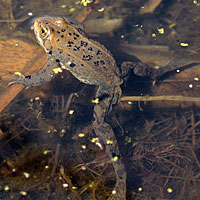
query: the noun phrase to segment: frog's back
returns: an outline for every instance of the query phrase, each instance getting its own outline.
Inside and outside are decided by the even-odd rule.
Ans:
[[[50,38],[51,52],[52,56],[58,59],[61,63],[62,67],[68,70],[78,79],[83,82],[88,84],[112,86],[121,84],[120,72],[113,57],[109,51],[102,45],[95,41],[88,39],[83,32],[83,31],[76,26],[62,18],[54,18],[46,17],[40,19],[40,22],[45,23],[50,31]]]

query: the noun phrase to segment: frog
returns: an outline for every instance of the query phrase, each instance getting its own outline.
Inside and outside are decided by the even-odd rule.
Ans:
[[[120,200],[126,199],[126,179],[127,175],[125,166],[122,160],[122,156],[119,150],[116,137],[112,128],[109,123],[106,122],[106,118],[112,109],[112,105],[117,104],[118,99],[121,97],[122,93],[120,86],[123,82],[124,73],[127,73],[127,69],[123,71],[118,66],[110,51],[98,42],[88,38],[82,28],[72,21],[64,17],[59,17],[45,16],[34,19],[33,28],[36,38],[39,44],[45,51],[48,55],[47,61],[42,70],[26,76],[21,76],[18,78],[12,80],[11,84],[19,83],[25,85],[26,88],[45,84],[46,83],[53,79],[58,71],[67,70],[80,81],[86,84],[94,85],[98,87],[95,97],[97,102],[94,106],[93,116],[94,120],[92,123],[95,134],[101,139],[106,146],[105,152],[108,156],[112,164],[115,174],[115,187],[110,195],[110,199],[115,199]]]

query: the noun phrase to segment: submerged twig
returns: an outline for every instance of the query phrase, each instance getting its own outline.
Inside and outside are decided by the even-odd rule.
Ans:
[[[74,187],[69,177],[65,174],[63,166],[61,166],[60,173],[61,177],[66,181],[69,186],[69,188],[74,196],[76,197],[76,199],[80,200],[81,199],[77,191],[74,189],[72,188]]]
[[[56,151],[54,161],[53,168],[51,174],[51,176],[53,176],[55,172],[58,161],[60,149],[61,144],[57,144],[56,149]]]
[[[200,102],[200,97],[192,97],[178,96],[174,96],[170,95],[172,96],[125,96],[120,98],[119,101],[119,102],[128,101],[180,101],[182,102],[187,101]]]

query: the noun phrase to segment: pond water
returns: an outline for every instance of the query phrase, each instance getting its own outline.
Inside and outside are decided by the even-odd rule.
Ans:
[[[15,199],[65,199],[102,200],[106,199],[149,200],[167,199],[171,200],[180,199],[195,200],[199,198],[199,179],[200,157],[199,151],[200,135],[200,108],[199,87],[200,71],[199,44],[200,16],[199,12],[200,2],[191,0],[164,1],[160,0],[145,0],[141,1],[123,0],[98,1],[86,0],[75,1],[71,0],[34,0],[11,0],[7,1],[1,0],[0,5],[0,123],[0,199],[4,200]],[[62,70],[55,74],[55,78],[46,84],[25,89],[23,85],[17,84],[8,85],[12,78],[18,77],[22,74],[27,76],[42,69],[47,61],[47,54],[39,44],[34,34],[33,27],[34,20],[43,16],[63,17],[70,19],[69,23],[85,38],[91,38],[92,48],[100,47],[102,51],[106,49],[93,41],[98,41],[110,51],[116,62],[116,69],[121,71],[124,63],[131,62],[132,69],[125,76],[121,85],[122,95],[117,104],[112,106],[113,99],[104,105],[108,110],[113,107],[104,120],[113,128],[114,137],[106,128],[102,131],[109,136],[101,138],[92,128],[99,129],[93,124],[95,115],[102,115],[101,110],[93,115],[94,109],[103,102],[107,102],[112,93],[104,93],[97,101],[95,97],[97,86],[82,83],[67,70]],[[125,166],[126,180],[123,184],[125,196],[114,187],[118,176],[115,161]],[[121,152],[111,152],[112,145]],[[109,72],[101,77],[103,84],[105,78]],[[47,36],[44,41],[49,41]],[[97,75],[93,77],[99,79]]]

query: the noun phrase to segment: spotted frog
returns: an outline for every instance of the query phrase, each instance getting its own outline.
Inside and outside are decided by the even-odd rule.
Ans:
[[[46,64],[43,69],[26,77],[22,76],[19,78],[14,80],[14,83],[20,83],[28,87],[45,84],[51,80],[55,75],[57,71],[61,71],[64,69],[68,70],[79,80],[84,83],[98,86],[96,97],[99,103],[95,104],[93,113],[94,117],[93,128],[98,137],[102,139],[106,146],[106,152],[112,163],[116,177],[116,184],[111,195],[111,198],[120,199],[126,199],[126,172],[113,130],[109,124],[105,122],[105,118],[112,108],[112,105],[117,103],[117,101],[121,95],[120,85],[122,84],[122,75],[112,55],[104,46],[97,42],[87,38],[83,30],[71,21],[62,17],[52,17],[47,16],[36,18],[33,26],[35,35],[38,42],[48,54],[48,59]]]

